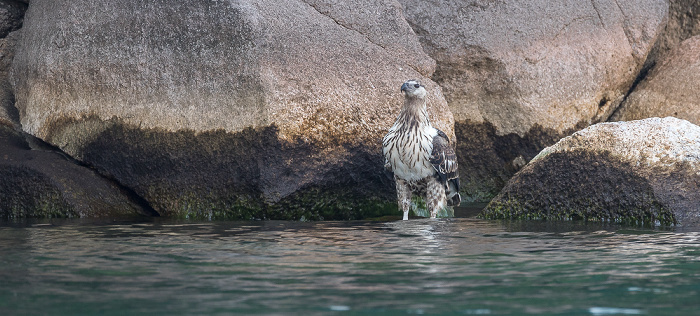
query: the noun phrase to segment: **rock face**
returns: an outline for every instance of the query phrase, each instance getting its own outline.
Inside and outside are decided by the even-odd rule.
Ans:
[[[22,25],[22,21],[27,5],[16,1],[0,1],[0,219],[12,219],[30,217],[91,217],[132,218],[136,216],[154,216],[159,215],[131,192],[121,187],[113,181],[104,178],[92,170],[78,164],[74,160],[37,139],[18,130],[20,126],[20,116],[14,105],[14,98],[8,76],[19,36],[18,30]]]
[[[69,158],[42,144],[40,140],[25,136],[4,123],[0,123],[0,186],[0,219],[11,219],[31,217],[91,217],[130,218],[143,215],[152,216],[158,215],[130,192],[124,190],[113,182],[105,179],[93,171],[75,163]]]
[[[9,0],[2,0],[0,3],[0,38],[4,38],[11,32],[16,30],[20,28],[22,24],[22,18],[27,7],[27,5],[18,1]]]
[[[380,142],[400,110],[402,98],[398,88],[407,79],[420,79],[429,89],[429,114],[434,125],[456,139],[465,200],[487,200],[498,193],[507,180],[543,148],[588,125],[608,120],[639,76],[654,45],[659,52],[662,29],[668,41],[694,32],[679,8],[693,5],[684,0],[671,1],[672,13],[666,0],[526,1],[283,0],[201,1],[73,0],[31,0],[20,31],[10,32],[0,46],[2,54],[17,45],[11,69],[12,96],[2,85],[4,66],[0,65],[0,120],[50,143],[77,160],[131,190],[162,215],[204,218],[350,219],[396,210],[393,184],[383,176]],[[3,1],[21,9],[28,1]],[[7,24],[10,31],[18,26],[0,22],[0,35]],[[679,27],[665,23],[672,19]]]
[[[663,56],[665,53],[674,49],[683,41],[689,38],[700,34],[700,2],[693,0],[669,0],[669,6],[668,21],[656,45],[656,53]]]
[[[683,42],[675,49],[664,56],[649,73],[645,79],[639,83],[611,119],[625,121],[657,116],[672,116],[690,121],[695,124],[700,124],[700,36],[695,36]]]
[[[14,105],[14,98],[8,75],[14,55],[14,51],[18,36],[16,31],[21,27],[24,13],[26,10],[26,4],[13,1],[0,1],[0,123],[4,122],[11,125],[18,126],[19,122],[19,116]]]
[[[17,39],[17,32],[13,32],[4,38],[0,38],[0,121],[14,126],[19,126],[19,114],[17,110],[14,106],[14,97],[9,79],[9,70],[14,54],[14,49]]]
[[[505,181],[540,150],[576,130],[607,119],[620,103],[633,83],[666,20],[668,5],[665,0],[622,1],[618,0],[574,1],[401,1],[408,21],[418,35],[425,50],[437,63],[432,79],[441,86],[455,118],[462,181],[472,197],[489,197],[499,191]]]
[[[603,220],[640,222],[651,224],[658,222],[665,224],[700,225],[700,128],[687,121],[669,117],[664,119],[656,118],[628,122],[602,123],[594,125],[563,139],[553,146],[546,148],[524,168],[514,176],[503,190],[486,208],[484,216],[490,218],[527,218]]]
[[[350,1],[337,6],[325,1],[177,1],[115,1],[33,0],[26,14],[12,73],[18,111],[23,130],[47,141],[134,190],[162,214],[189,217],[276,218],[356,218],[384,205],[396,208],[390,182],[382,174],[380,140],[398,114],[403,100],[398,88],[407,78],[421,79],[429,89],[429,113],[435,126],[454,136],[453,119],[439,87],[429,79],[436,64],[423,50],[397,3],[384,1]],[[364,203],[374,205],[372,209],[358,207]]]

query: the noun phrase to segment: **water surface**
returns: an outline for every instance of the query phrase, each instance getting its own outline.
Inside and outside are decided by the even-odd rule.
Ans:
[[[182,222],[163,220],[139,222],[48,221],[0,225],[0,315],[220,315],[243,314],[278,315],[355,315],[455,314],[478,315],[558,314],[565,315],[655,315],[664,314],[695,315],[700,308],[700,232],[692,229],[642,229],[611,225],[562,222],[510,222],[488,221],[471,218],[455,218],[438,220],[325,222]]]

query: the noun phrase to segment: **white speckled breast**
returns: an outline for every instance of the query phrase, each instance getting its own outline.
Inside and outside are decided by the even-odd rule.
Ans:
[[[419,124],[413,128],[405,128],[398,121],[390,130],[383,140],[383,149],[386,162],[390,164],[395,175],[400,178],[409,181],[417,181],[433,175],[435,171],[430,162],[430,157],[432,149],[432,140],[438,131],[429,125]]]

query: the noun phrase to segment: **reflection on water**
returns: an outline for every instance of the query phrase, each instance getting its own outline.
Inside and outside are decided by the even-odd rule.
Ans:
[[[697,231],[647,230],[567,222],[530,222],[508,223],[462,218],[379,222],[188,222],[156,221],[140,223],[103,223],[72,221],[0,227],[0,315],[114,314],[119,315],[150,314],[194,315],[205,314],[296,314],[311,315],[344,314],[563,314],[571,315],[692,314],[700,307],[700,235]]]

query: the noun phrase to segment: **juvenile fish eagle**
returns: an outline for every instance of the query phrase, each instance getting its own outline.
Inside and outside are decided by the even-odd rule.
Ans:
[[[432,218],[436,217],[438,211],[448,206],[460,205],[461,199],[459,189],[458,164],[455,152],[446,134],[431,126],[427,113],[425,97],[427,93],[423,85],[417,80],[408,80],[400,87],[405,96],[404,105],[396,121],[387,134],[383,139],[383,152],[385,159],[385,168],[388,174],[392,174],[395,181],[398,200],[399,205],[403,212],[403,220],[407,220],[410,208],[412,195],[416,194],[424,197]]]

